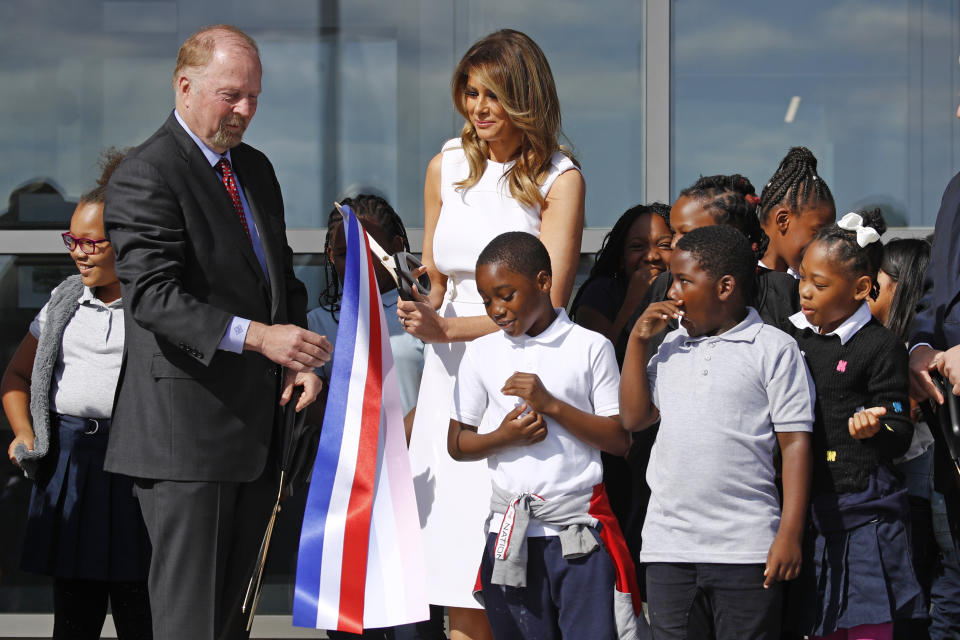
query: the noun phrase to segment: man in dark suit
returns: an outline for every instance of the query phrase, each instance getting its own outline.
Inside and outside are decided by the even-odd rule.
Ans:
[[[960,173],[952,178],[944,192],[937,218],[930,261],[924,283],[924,294],[918,305],[919,309],[911,325],[910,348],[910,394],[912,399],[919,401],[931,398],[941,405],[945,403],[944,395],[931,381],[931,372],[938,371],[946,381],[945,392],[960,396]],[[960,532],[960,484],[946,435],[939,437],[937,425],[931,424],[936,442],[934,453],[934,484],[938,493],[934,495],[934,528],[941,553],[940,564],[930,592],[931,605],[929,637],[956,637],[960,630],[960,603],[956,600],[960,585],[960,564],[957,559],[957,543]],[[945,509],[948,528],[942,526],[936,514],[941,509]]]
[[[263,154],[240,141],[254,113],[261,88],[261,66],[255,42],[237,28],[221,25],[196,32],[181,46],[174,75],[175,111],[155,134],[128,154],[108,185],[104,221],[115,252],[125,307],[126,350],[116,398],[105,468],[135,477],[137,492],[153,548],[149,580],[155,639],[246,638],[239,607],[276,489],[276,447],[272,437],[280,409],[296,385],[305,387],[298,409],[315,400],[320,382],[311,370],[329,360],[332,348],[326,338],[305,330],[306,290],[293,274],[292,253],[286,241],[281,192],[272,166]]]
[[[960,241],[960,174],[956,174],[949,183],[943,195],[936,222],[931,258],[924,283],[925,293],[920,302],[920,308],[911,325],[910,356],[911,395],[916,401],[933,398],[943,405],[944,397],[930,379],[930,372],[937,370],[953,385],[953,393],[960,396]],[[960,107],[956,115],[960,119]]]

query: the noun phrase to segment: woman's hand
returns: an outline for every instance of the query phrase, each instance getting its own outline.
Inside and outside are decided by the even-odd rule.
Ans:
[[[9,459],[14,465],[19,466],[19,464],[16,459],[15,453],[15,449],[18,444],[24,444],[28,450],[32,451],[34,448],[34,438],[33,434],[28,435],[16,436],[8,447],[8,455]]]
[[[429,299],[420,292],[418,285],[412,285],[413,293],[415,300],[411,301],[399,300],[397,308],[397,314],[405,331],[426,343],[437,343],[448,342],[446,319],[440,316],[434,308]]]

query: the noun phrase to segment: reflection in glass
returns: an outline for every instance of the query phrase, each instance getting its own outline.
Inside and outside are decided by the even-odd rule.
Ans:
[[[247,138],[271,157],[284,193],[289,228],[322,227],[330,202],[359,185],[384,194],[411,228],[423,227],[422,196],[425,168],[445,140],[458,134],[461,124],[449,96],[450,75],[459,57],[479,36],[507,26],[528,32],[545,50],[554,72],[563,109],[565,129],[587,177],[587,226],[610,226],[624,209],[643,200],[642,47],[644,1],[603,0],[598,4],[571,1],[431,0],[415,5],[377,0],[266,3],[236,0],[230,11],[260,44],[264,71],[263,94]],[[92,185],[98,152],[105,147],[138,145],[157,129],[173,107],[170,79],[178,45],[197,27],[225,20],[215,5],[179,1],[162,3],[32,0],[0,2],[0,80],[9,99],[0,102],[0,195],[41,176],[54,187],[50,198],[32,197],[28,207],[12,203],[0,226],[44,226],[64,218],[55,195],[72,200]]]
[[[820,160],[819,171],[833,190],[839,212],[866,206],[881,206],[890,226],[933,225],[943,188],[960,166],[957,150],[956,95],[959,68],[953,43],[958,36],[957,4],[921,0],[855,0],[839,3],[823,0],[794,4],[743,0],[719,3],[702,0],[672,2],[671,74],[672,90],[672,195],[693,182],[700,174],[743,173],[761,190],[790,146],[807,145]]]

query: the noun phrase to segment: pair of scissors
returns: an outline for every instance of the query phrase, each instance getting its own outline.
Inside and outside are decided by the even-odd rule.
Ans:
[[[422,266],[422,262],[411,253],[404,251],[397,252],[392,255],[383,249],[369,233],[364,230],[372,253],[387,269],[397,286],[400,298],[409,301],[415,300],[412,286],[416,284],[418,291],[424,296],[429,295],[431,287],[429,278],[426,273],[417,276],[413,273]],[[355,215],[351,207],[335,202],[334,205],[342,215],[345,209]]]

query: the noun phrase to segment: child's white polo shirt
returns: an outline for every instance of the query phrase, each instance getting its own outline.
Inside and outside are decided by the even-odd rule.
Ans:
[[[501,331],[476,339],[468,345],[460,366],[451,411],[451,418],[468,425],[478,426],[480,434],[498,429],[503,417],[523,401],[514,396],[506,396],[500,391],[507,379],[516,372],[535,373],[553,396],[583,411],[603,416],[619,415],[619,372],[612,344],[602,335],[573,324],[563,309],[559,309],[555,321],[538,336],[511,337]],[[510,493],[533,493],[547,500],[559,498],[566,494],[590,489],[602,481],[602,469],[599,450],[582,441],[547,416],[547,437],[539,443],[506,449],[487,458],[493,482]]]

